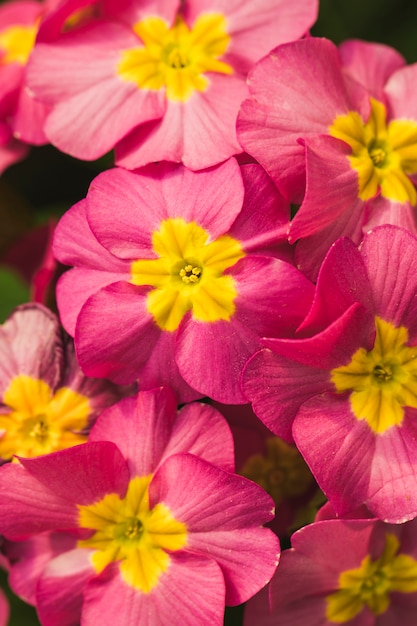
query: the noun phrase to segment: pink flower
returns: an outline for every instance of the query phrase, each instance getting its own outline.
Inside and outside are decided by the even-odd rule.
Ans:
[[[222,625],[224,604],[239,604],[253,595],[273,576],[279,557],[279,543],[273,533],[260,525],[273,517],[273,502],[259,486],[233,474],[233,450],[231,434],[223,418],[212,408],[203,404],[187,405],[176,415],[176,399],[168,389],[155,389],[121,401],[101,414],[92,430],[88,443],[34,459],[20,459],[20,463],[3,467],[0,473],[0,532],[11,540],[25,540],[46,532],[66,531],[78,543],[72,548],[57,536],[58,552],[44,539],[26,546],[32,550],[31,563],[35,567],[37,611],[44,626],[68,626],[81,620],[85,626],[121,626],[140,622],[142,626]],[[23,562],[14,580],[25,590],[25,576],[28,596],[33,588],[30,565]],[[46,565],[36,554],[37,549],[42,552],[42,543],[52,558]]]
[[[416,290],[417,240],[408,231],[389,225],[377,227],[366,235],[359,251],[349,239],[340,239],[331,248],[321,268],[311,310],[298,331],[299,339],[266,339],[261,342],[267,347],[253,356],[244,373],[244,389],[256,413],[275,434],[296,442],[320,486],[340,516],[364,504],[378,517],[389,522],[405,521],[417,516],[416,467],[414,460],[417,453],[416,432],[417,389],[416,384],[417,329]]]
[[[290,258],[285,241],[289,207],[283,203],[274,185],[258,165],[238,166],[234,159],[219,166],[199,172],[192,172],[180,165],[168,164],[151,165],[135,173],[117,169],[104,172],[93,181],[86,199],[73,207],[57,226],[54,247],[55,254],[62,263],[76,266],[60,278],[57,291],[58,304],[65,329],[74,337],[80,366],[87,375],[109,378],[123,384],[140,379],[141,389],[170,383],[185,402],[205,394],[228,404],[245,402],[239,384],[240,373],[247,359],[259,346],[259,338],[278,331],[288,337],[304,317],[310,305],[313,287],[292,265],[276,257]]]
[[[235,125],[239,105],[247,94],[246,76],[252,65],[275,45],[304,35],[317,17],[317,0],[252,0],[249,4],[233,0],[188,0],[184,3],[174,0],[131,1],[122,3],[106,0],[100,5],[104,19],[91,22],[74,32],[63,34],[56,42],[42,41],[42,33],[31,60],[29,71],[30,87],[37,99],[52,107],[45,129],[48,139],[61,150],[82,159],[95,159],[116,146],[116,163],[131,169],[159,160],[182,162],[192,169],[201,169],[220,162],[241,151],[236,138]],[[58,8],[61,12],[68,6],[89,4],[69,0]]]
[[[40,305],[28,304],[18,307],[0,328],[0,457],[4,460],[10,460],[14,454],[30,457],[62,449],[86,441],[88,431],[97,415],[105,408],[121,397],[125,390],[118,389],[108,381],[89,379],[82,375],[75,358],[72,343],[63,340],[57,317]]]
[[[406,67],[404,60],[396,51],[383,45],[352,41],[344,43],[339,50],[328,40],[311,38],[282,45],[257,64],[249,79],[251,98],[243,103],[238,122],[239,135],[242,146],[266,168],[285,197],[303,202],[290,227],[289,242],[297,242],[296,264],[312,278],[316,277],[319,266],[329,247],[339,236],[348,235],[358,244],[364,232],[377,225],[390,223],[407,228],[417,233],[414,210],[417,203],[417,193],[414,185],[417,175],[417,94],[415,87],[417,76],[417,64]]]
[[[410,625],[414,622],[417,609],[417,545],[416,541],[417,519],[401,525],[388,525],[376,520],[334,520],[315,523],[305,527],[292,536],[292,549],[283,552],[279,568],[269,586],[246,605],[245,626],[303,626],[307,624],[317,626],[332,626],[336,624],[350,626],[395,626],[400,623]]]

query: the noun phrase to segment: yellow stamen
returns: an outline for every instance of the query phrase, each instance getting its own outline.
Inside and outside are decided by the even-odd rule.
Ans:
[[[395,535],[387,533],[384,551],[380,558],[374,560],[368,555],[364,558],[358,568],[344,571],[340,574],[338,590],[326,597],[326,618],[331,622],[340,624],[351,621],[366,607],[376,616],[381,615],[386,612],[389,606],[391,592],[412,593],[417,592],[417,561],[407,554],[397,554],[400,546],[398,539]]]
[[[371,98],[371,114],[369,119],[365,124],[357,112],[351,112],[337,117],[329,129],[330,135],[343,140],[352,148],[352,154],[348,157],[352,168],[358,172],[358,197],[365,201],[375,197],[380,190],[382,196],[393,201],[402,202],[409,202],[413,207],[417,201],[417,194],[414,186],[408,175],[417,174],[417,122],[410,120],[392,120],[387,126],[385,105],[378,101]]]
[[[55,394],[45,381],[24,375],[14,377],[3,395],[3,404],[8,407],[9,412],[0,415],[0,428],[3,432],[0,442],[0,457],[4,459],[10,459],[14,454],[25,457],[32,457],[63,449],[86,441],[86,436],[73,431],[81,431],[86,428],[91,410],[88,398],[67,387],[59,388]]]
[[[373,349],[367,352],[363,347],[356,351],[348,365],[336,368],[331,372],[331,378],[338,392],[351,391],[350,400],[352,411],[358,420],[366,420],[373,431],[380,434],[395,425],[400,426],[404,417],[404,407],[417,408],[417,347],[407,347],[408,333],[406,327],[395,327],[391,324],[377,317],[376,322],[376,336]]]
[[[97,503],[87,506],[79,505],[79,525],[83,528],[88,528],[95,531],[89,539],[78,541],[78,547],[93,549],[91,560],[96,573],[101,573],[111,562],[120,561],[120,570],[123,580],[129,585],[146,594],[152,591],[158,583],[161,576],[168,568],[170,561],[169,553],[183,549],[187,543],[187,530],[185,524],[176,520],[165,504],[159,503],[153,509],[149,508],[148,487],[153,475],[142,477],[137,477],[131,480],[125,497],[121,498],[116,494],[109,494]]]
[[[132,275],[131,282],[136,285],[148,285],[155,288],[149,292],[147,299],[147,308],[160,328],[167,331],[175,331],[186,313],[191,310],[194,318],[203,322],[229,321],[235,310],[235,301],[237,294],[233,277],[224,274],[225,270],[233,265],[245,255],[238,241],[226,235],[210,242],[208,232],[194,222],[186,222],[181,218],[171,218],[162,222],[159,230],[154,232],[152,237],[153,249],[158,258],[152,259],[140,259],[132,263],[131,270]]]
[[[30,25],[14,25],[0,31],[0,65],[4,64],[17,63],[21,65],[26,65],[34,45],[38,29],[38,23]]]
[[[165,88],[167,97],[171,101],[187,101],[195,91],[205,92],[209,86],[209,79],[206,74],[212,72],[232,75],[233,70],[230,65],[220,60],[227,50],[230,39],[226,29],[226,21],[223,15],[214,13],[200,15],[191,30],[181,16],[171,28],[161,18],[153,17],[146,18],[135,25],[134,30],[142,42],[143,46],[123,51],[117,69],[118,75],[124,80],[135,83],[139,88],[155,91]]]

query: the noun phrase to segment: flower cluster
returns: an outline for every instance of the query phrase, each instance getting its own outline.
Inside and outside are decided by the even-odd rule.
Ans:
[[[417,608],[417,221],[417,64],[409,66],[398,52],[386,45],[350,39],[339,46],[309,33],[317,17],[318,0],[8,0],[0,6],[0,172],[26,155],[29,147],[49,143],[68,156],[101,164],[85,195],[67,209],[37,255],[42,267],[23,271],[31,277],[33,301],[16,307],[0,327],[0,557],[13,592],[35,607],[41,626],[222,626],[226,607],[245,604],[244,626],[390,626],[411,624]],[[9,607],[0,595],[0,625],[7,624]],[[292,546],[281,554],[280,539]]]

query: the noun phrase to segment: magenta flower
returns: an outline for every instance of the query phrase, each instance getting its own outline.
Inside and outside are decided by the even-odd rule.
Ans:
[[[296,252],[297,265],[314,279],[320,264],[332,242],[344,234],[359,243],[364,232],[377,225],[390,223],[407,228],[417,233],[414,210],[417,203],[417,195],[414,183],[417,178],[417,64],[405,67],[404,59],[392,49],[382,45],[353,41],[346,42],[338,50],[329,40],[311,38],[281,46],[257,64],[249,79],[251,98],[243,103],[238,123],[239,135],[243,147],[265,167],[285,197],[302,203],[290,227],[289,239],[292,244],[298,241]]]
[[[388,525],[376,520],[335,520],[314,523],[305,527],[292,536],[292,549],[283,552],[279,568],[269,586],[246,605],[245,626],[303,626],[307,624],[317,626],[396,626],[400,624],[410,625],[414,623],[417,609],[417,544],[416,539],[417,519],[401,525]]]
[[[37,44],[29,69],[30,87],[37,99],[52,107],[45,129],[48,139],[61,150],[82,159],[95,159],[116,146],[116,163],[131,169],[159,160],[182,162],[192,169],[201,169],[220,162],[241,151],[236,137],[235,124],[240,104],[247,94],[246,77],[251,67],[276,44],[303,36],[317,18],[317,0],[253,0],[249,3],[229,0],[187,0],[184,4],[178,1],[120,2],[105,0],[101,7],[104,19],[93,21],[77,31],[63,34],[56,42],[42,41]],[[67,0],[58,9],[62,12],[68,6],[92,4]],[[47,31],[47,36],[54,30],[52,25]]]
[[[330,250],[320,270],[312,308],[299,330],[299,339],[266,339],[261,342],[267,347],[251,359],[244,373],[244,389],[256,413],[273,432],[289,440],[294,439],[320,485],[338,514],[342,515],[364,504],[379,518],[392,522],[405,521],[417,516],[416,468],[415,459],[417,452],[416,427],[417,392],[416,373],[417,339],[416,280],[417,240],[409,232],[386,224],[367,234],[359,251],[349,239],[338,240]]]
[[[101,411],[120,398],[123,392],[108,381],[85,378],[80,370],[76,361],[72,344],[63,340],[57,317],[40,305],[28,304],[18,307],[0,328],[0,457],[4,460],[10,460],[14,454],[30,457],[66,448],[86,441],[88,429]]]
[[[274,534],[260,525],[273,517],[273,501],[259,486],[233,474],[233,448],[231,434],[224,419],[211,407],[199,403],[188,405],[176,415],[176,399],[169,390],[161,388],[139,394],[137,398],[126,398],[102,413],[92,430],[88,443],[62,451],[3,467],[0,473],[0,532],[10,540],[25,540],[47,532],[65,531],[77,542],[75,547],[65,546],[63,536],[57,537],[58,551],[44,539],[27,544],[32,567],[37,568],[36,599],[37,609],[43,626],[69,626],[80,621],[86,626],[115,626],[136,623],[146,626],[222,625],[224,604],[239,604],[255,594],[273,576],[279,557],[279,542]],[[14,576],[23,588],[33,589],[29,566],[20,565],[20,574]],[[52,558],[46,565],[33,555],[43,544]]]
[[[87,375],[109,378],[119,383],[129,383],[139,378],[142,389],[170,383],[186,402],[204,394],[223,402],[245,402],[239,384],[240,373],[247,359],[259,346],[259,338],[280,332],[288,337],[304,317],[310,305],[313,287],[293,266],[275,257],[290,258],[285,241],[289,209],[270,180],[258,165],[239,166],[234,159],[219,166],[196,173],[174,164],[153,165],[135,173],[117,169],[104,172],[93,181],[86,199],[73,207],[57,225],[54,250],[61,263],[76,266],[60,278],[57,292],[58,304],[65,329],[74,337],[80,366]]]

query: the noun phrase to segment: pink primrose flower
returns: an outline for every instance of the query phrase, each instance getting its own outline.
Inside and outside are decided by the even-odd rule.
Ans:
[[[259,338],[278,332],[288,337],[307,314],[314,289],[311,283],[289,263],[278,257],[290,258],[285,238],[289,207],[284,203],[272,182],[258,165],[238,166],[233,158],[219,166],[199,172],[189,171],[181,165],[165,163],[150,166],[134,173],[121,169],[106,170],[93,181],[86,199],[72,207],[57,226],[54,244],[55,255],[63,264],[76,266],[61,277],[58,283],[57,298],[64,327],[75,339],[77,354],[82,369],[88,376],[105,377],[123,384],[139,380],[142,389],[169,383],[185,402],[205,395],[226,403],[244,403],[239,384],[240,373],[246,361],[259,347]]]
[[[415,210],[417,195],[414,183],[417,179],[417,64],[406,67],[404,59],[394,50],[383,45],[354,41],[345,42],[338,50],[333,43],[324,39],[311,38],[279,46],[256,65],[249,78],[251,97],[243,103],[238,121],[238,133],[242,146],[266,168],[284,196],[302,204],[291,224],[288,241],[296,243],[296,264],[313,280],[329,247],[338,237],[348,235],[358,244],[364,232],[377,225],[389,223],[407,228],[416,233]]]
[[[296,442],[320,486],[340,516],[364,504],[380,519],[395,523],[408,520],[417,516],[416,467],[417,441],[416,437],[417,395],[416,378],[417,334],[417,282],[415,270],[417,259],[417,239],[406,230],[385,224],[367,233],[359,250],[348,238],[339,239],[331,248],[321,268],[311,310],[298,331],[299,339],[263,339],[265,348],[252,357],[244,372],[244,389],[257,415],[275,434]]]
[[[49,141],[65,152],[82,159],[94,159],[116,147],[116,164],[133,169],[152,162],[164,160],[182,162],[192,169],[202,169],[220,162],[241,151],[236,135],[235,124],[240,104],[247,95],[246,76],[255,63],[275,45],[303,36],[317,17],[317,0],[253,0],[247,3],[236,0],[167,0],[127,1],[103,0],[99,5],[101,17],[72,32],[64,33],[55,42],[48,39],[57,34],[53,14],[43,30],[29,65],[29,84],[34,97],[53,109],[44,128]],[[92,5],[88,2],[68,0],[57,8],[62,15],[70,7]]]
[[[31,457],[61,449],[86,441],[88,431],[97,415],[106,407],[118,400],[126,390],[118,389],[109,381],[86,378],[79,369],[71,342],[63,340],[57,317],[41,305],[28,304],[18,307],[0,328],[0,457],[4,460],[10,460],[14,454]]]
[[[244,626],[313,626],[396,626],[401,623],[408,626],[414,623],[417,610],[417,520],[398,525],[391,525],[375,520],[335,520],[316,522],[305,527],[292,536],[292,549],[283,552],[279,568],[269,586],[247,603]]]
[[[169,389],[159,388],[124,399],[103,412],[92,429],[88,443],[32,459],[20,459],[20,463],[3,466],[0,473],[0,532],[8,539],[19,543],[8,547],[14,588],[34,599],[42,626],[69,626],[80,621],[85,626],[122,626],[139,623],[143,626],[188,626],[195,625],[220,626],[223,622],[224,605],[240,604],[251,597],[271,579],[279,559],[279,541],[272,532],[260,525],[273,517],[273,501],[259,486],[233,473],[233,445],[230,431],[225,421],[216,410],[205,404],[196,403],[185,406],[177,414],[175,396]]]

